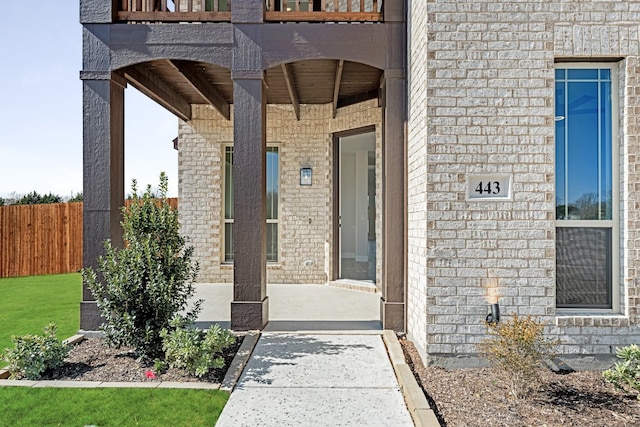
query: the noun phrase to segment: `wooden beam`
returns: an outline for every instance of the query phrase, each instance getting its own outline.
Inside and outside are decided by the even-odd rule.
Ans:
[[[335,118],[337,113],[338,103],[339,92],[341,81],[344,65],[344,60],[339,60],[337,64],[334,83],[333,106],[333,118]]]
[[[295,85],[295,81],[293,72],[292,68],[290,64],[283,64],[281,65],[284,76],[291,101],[295,112],[296,117],[299,122],[300,119],[300,109],[299,100]]]
[[[178,93],[165,82],[143,65],[136,66],[127,68],[124,72],[125,77],[132,85],[184,121],[190,121],[192,116],[191,105]]]
[[[223,116],[228,120],[230,120],[230,105],[210,81],[208,81],[202,72],[192,62],[175,60],[169,60],[168,62],[179,72],[184,76],[192,87],[210,104]]]
[[[344,97],[337,103],[337,108],[341,108],[370,100],[379,98],[380,90],[376,88],[365,92]]]

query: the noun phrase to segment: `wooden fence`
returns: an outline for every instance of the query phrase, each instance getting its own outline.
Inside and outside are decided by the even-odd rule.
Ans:
[[[0,207],[0,277],[11,277],[52,274],[58,274],[75,272],[82,268],[83,214],[83,202],[70,203],[35,205],[16,205]],[[169,199],[171,206],[177,207],[177,199]]]

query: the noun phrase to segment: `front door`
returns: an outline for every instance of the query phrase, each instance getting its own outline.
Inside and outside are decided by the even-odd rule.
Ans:
[[[375,177],[375,134],[372,130],[366,132],[337,138],[336,149],[338,158],[337,191],[338,210],[337,244],[335,249],[340,256],[334,258],[338,263],[338,269],[337,278],[375,282],[376,277],[376,244],[375,221],[376,216],[375,207],[376,192]]]

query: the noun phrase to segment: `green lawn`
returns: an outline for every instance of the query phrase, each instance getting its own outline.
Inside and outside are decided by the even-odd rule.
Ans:
[[[58,327],[57,335],[60,340],[65,339],[77,333],[79,329],[79,318],[80,302],[82,298],[82,280],[80,274],[66,274],[62,275],[37,276],[14,278],[0,278],[0,354],[8,347],[13,347],[11,335],[23,335],[28,333],[42,334],[44,327],[53,321]],[[0,362],[0,367],[5,366],[5,362]]]
[[[229,396],[227,392],[212,390],[166,389],[122,389],[118,388],[82,389],[49,388],[0,387],[0,400],[3,409],[0,415],[0,426],[108,426],[214,426]]]
[[[0,387],[0,426],[83,426],[87,425],[104,426],[214,426],[228,398],[227,392],[209,390],[93,388],[44,388]],[[0,279],[0,354],[5,348],[14,347],[10,336],[30,333],[41,334],[44,327],[51,321],[58,326],[58,338],[62,340],[76,334],[79,329],[79,310],[82,293],[80,274],[59,275]],[[7,365],[0,361],[0,367]]]

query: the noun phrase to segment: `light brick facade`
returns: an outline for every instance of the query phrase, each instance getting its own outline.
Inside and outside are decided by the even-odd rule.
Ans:
[[[267,111],[267,143],[279,147],[280,169],[279,254],[279,262],[267,265],[268,283],[302,283],[311,284],[326,283],[332,279],[333,255],[333,134],[369,126],[375,126],[376,142],[376,192],[381,193],[381,111],[376,100],[340,109],[333,119],[331,104],[301,106],[301,120],[297,122],[292,106],[269,105]],[[222,250],[224,147],[233,144],[233,119],[227,122],[212,107],[196,106],[194,120],[180,123],[179,148],[180,211],[182,232],[189,237],[200,265],[199,282],[226,283],[233,281],[233,265],[224,263]],[[313,186],[300,186],[300,171],[301,167],[311,167],[313,171]],[[376,235],[381,236],[381,197],[376,199]],[[377,257],[376,276],[380,278],[381,260]],[[381,252],[381,239],[377,238],[377,253]]]
[[[639,341],[638,310],[640,299],[637,271],[640,222],[637,159],[640,148],[638,114],[640,39],[640,1],[560,1],[412,0],[409,9],[409,103],[408,142],[408,333],[425,358],[476,352],[476,345],[485,335],[484,318],[488,312],[487,297],[498,296],[503,313],[533,314],[550,322],[549,332],[563,339],[562,353],[578,355],[615,353],[615,347]],[[592,62],[607,61],[616,63],[619,92],[619,139],[620,209],[620,266],[614,266],[614,274],[619,274],[620,306],[613,309],[619,313],[578,315],[559,312],[555,307],[555,185],[554,63],[566,60]],[[509,201],[465,201],[465,187],[468,174],[510,174],[513,178],[513,199]]]
[[[639,341],[640,284],[637,277],[640,230],[640,172],[636,165],[640,150],[640,8],[640,1],[587,1],[409,0],[407,25],[408,103],[406,181],[407,195],[406,330],[425,360],[440,361],[452,355],[476,354],[476,344],[486,336],[485,318],[491,298],[498,298],[503,314],[536,315],[549,323],[548,333],[563,339],[561,352],[568,355],[613,355],[616,347]],[[611,312],[573,312],[556,310],[555,63],[569,61],[615,63],[618,94],[617,172],[619,176],[619,265],[614,265],[619,301]],[[333,119],[331,105],[301,105],[301,121],[296,120],[291,106],[267,106],[267,141],[280,147],[279,263],[267,266],[269,283],[325,283],[332,278],[334,242],[333,133],[374,125],[376,130],[376,192],[382,195],[382,111],[374,100],[340,109]],[[233,119],[227,122],[211,107],[194,106],[194,120],[181,122],[179,142],[180,212],[183,232],[190,237],[201,267],[201,282],[232,282],[232,266],[222,261],[224,147],[233,143]],[[497,174],[512,176],[512,199],[504,201],[467,201],[465,188],[470,175]],[[376,253],[382,254],[382,197],[376,199]],[[313,186],[299,186],[299,169],[313,167]],[[383,275],[380,255],[375,268],[378,281]]]

